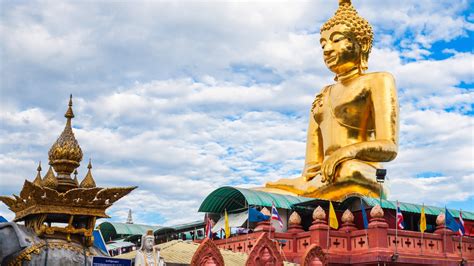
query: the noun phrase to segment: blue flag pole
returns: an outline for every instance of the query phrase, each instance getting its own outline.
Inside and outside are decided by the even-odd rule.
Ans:
[[[462,244],[462,240],[463,234],[461,234],[461,229],[459,230],[460,236],[459,235],[460,241],[459,243],[460,247],[460,252],[461,260],[463,260]],[[462,219],[462,211],[460,208],[459,214],[460,220]],[[460,222],[461,224],[461,221]]]
[[[443,237],[443,247],[445,255],[446,257],[446,239],[447,223],[447,209],[445,204],[445,225]]]
[[[362,198],[360,198],[361,208],[363,220],[363,224],[366,238],[366,242],[368,246],[368,230],[367,232],[368,224],[367,215],[365,210],[365,206],[364,206]]]
[[[248,208],[248,212],[247,227],[247,242],[249,239],[249,235],[250,227],[249,229],[250,217],[250,205],[246,202]]]

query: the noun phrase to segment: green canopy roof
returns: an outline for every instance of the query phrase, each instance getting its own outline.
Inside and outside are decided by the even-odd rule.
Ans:
[[[399,202],[401,212],[402,211],[417,213],[421,213],[421,209],[423,205],[408,203],[403,202]],[[425,213],[428,215],[438,215],[440,212],[444,212],[446,210],[444,208],[429,206],[425,205]],[[396,209],[396,201],[382,200],[381,207],[385,209]],[[371,207],[380,204],[380,199],[377,198],[363,197],[364,202]],[[474,220],[474,213],[467,211],[462,211],[463,219],[470,220]],[[457,218],[459,217],[459,210],[452,209],[448,209],[453,216]]]
[[[149,230],[153,230],[154,231],[162,227],[156,226],[137,224],[120,223],[114,222],[104,222],[97,226],[97,227],[101,232],[106,242],[112,240],[110,239],[115,239],[120,236],[143,235]]]
[[[314,199],[309,198],[278,194],[249,189],[230,187],[222,187],[215,190],[206,197],[199,208],[199,212],[223,213],[225,208],[229,212],[246,208],[250,205],[271,207],[273,202],[277,208],[287,209],[291,209],[293,204],[309,201]]]
[[[206,223],[202,220],[198,220],[200,221],[196,221],[182,224],[165,227],[161,227],[155,231],[154,232],[155,235],[160,235],[177,232],[193,230],[196,228],[204,228],[205,224]]]

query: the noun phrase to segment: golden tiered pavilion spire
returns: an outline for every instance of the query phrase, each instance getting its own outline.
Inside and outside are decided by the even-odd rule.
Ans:
[[[92,246],[92,233],[97,218],[108,218],[105,210],[118,200],[137,187],[107,188],[97,187],[91,173],[92,166],[89,161],[89,171],[79,186],[77,179],[77,169],[83,156],[82,151],[72,131],[71,120],[74,116],[72,108],[72,97],[71,95],[68,109],[65,115],[67,119],[64,130],[49,151],[49,161],[50,166],[45,176],[41,178],[41,164],[37,169],[38,173],[33,182],[25,180],[20,196],[14,195],[14,197],[0,196],[0,201],[4,202],[15,214],[15,221],[24,221],[26,227],[31,228],[40,238],[58,238],[78,241],[87,246]],[[56,226],[67,221],[66,227]],[[74,179],[71,178],[71,173],[74,173]],[[56,177],[53,168],[57,173]]]
[[[77,188],[77,185],[71,177],[71,173],[79,166],[83,156],[82,151],[72,129],[71,119],[75,117],[72,108],[72,95],[70,95],[68,107],[65,116],[67,119],[65,127],[63,131],[56,141],[51,147],[48,154],[50,164],[58,174],[57,178],[58,180],[58,191],[64,192],[72,188]]]

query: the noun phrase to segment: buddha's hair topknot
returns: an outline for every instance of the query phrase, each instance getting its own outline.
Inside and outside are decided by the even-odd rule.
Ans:
[[[321,28],[320,32],[328,30],[334,26],[340,24],[344,25],[350,28],[351,32],[353,32],[358,43],[361,44],[364,39],[367,39],[369,47],[368,48],[368,52],[369,54],[372,47],[373,37],[373,31],[371,26],[368,21],[360,16],[352,5],[350,0],[339,0],[339,7],[334,16],[327,21]]]

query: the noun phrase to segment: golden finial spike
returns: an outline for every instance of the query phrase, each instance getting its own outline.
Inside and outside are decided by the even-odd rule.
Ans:
[[[92,169],[91,159],[89,159],[89,162],[87,167],[88,169]]]
[[[65,113],[65,117],[69,119],[67,120],[74,118],[74,114],[72,108],[72,93],[70,96],[67,112]]]
[[[39,161],[39,164],[37,168],[37,173],[36,177],[33,182],[36,185],[41,186],[42,181],[41,174],[41,169],[42,171],[41,165],[41,161]]]
[[[79,187],[79,183],[77,177],[78,172],[76,168],[74,171],[74,179],[73,180],[77,187],[78,185]]]

